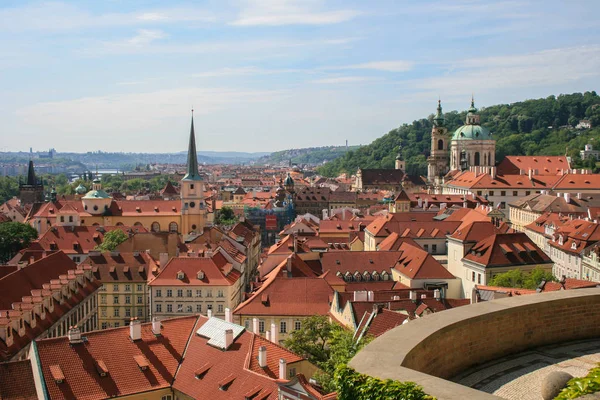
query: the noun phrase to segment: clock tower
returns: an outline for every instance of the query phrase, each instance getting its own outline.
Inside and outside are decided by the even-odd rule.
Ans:
[[[445,124],[445,119],[443,114],[440,100],[438,100],[438,105],[436,114],[433,119],[433,125],[431,135],[431,152],[428,160],[428,180],[430,184],[435,186],[439,185],[439,179],[449,171],[449,153],[447,131]]]
[[[192,109],[192,116],[187,161],[187,171],[180,183],[181,211],[182,216],[181,221],[181,232],[184,236],[189,235],[200,234],[206,225],[207,211],[204,195],[204,185],[203,178],[199,175],[196,149],[193,114]]]

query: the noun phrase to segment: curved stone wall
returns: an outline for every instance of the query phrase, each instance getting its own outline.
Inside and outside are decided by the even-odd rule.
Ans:
[[[403,381],[413,381],[423,386],[428,393],[442,399],[457,399],[461,398],[486,399],[496,397],[445,380],[472,366],[500,357],[534,347],[573,340],[600,337],[600,289],[594,288],[554,292],[514,297],[480,303],[436,313],[398,327],[376,339],[355,356],[349,365],[359,372],[384,379],[388,378]]]

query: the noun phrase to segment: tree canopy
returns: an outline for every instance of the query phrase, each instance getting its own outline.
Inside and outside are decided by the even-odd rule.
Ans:
[[[28,247],[31,242],[36,239],[38,235],[36,230],[30,225],[18,222],[8,222],[0,224],[0,263],[4,263],[8,261],[17,254],[17,252],[24,248]]]
[[[120,229],[116,229],[111,231],[104,234],[103,240],[101,244],[96,247],[96,250],[105,251],[113,251],[123,242],[128,239],[128,235]]]
[[[538,287],[542,280],[549,281],[557,281],[550,271],[549,273],[538,266],[529,273],[524,273],[522,269],[514,269],[505,273],[501,273],[493,277],[489,284],[493,286],[516,288],[534,289]]]
[[[505,155],[562,155],[566,152],[572,157],[575,167],[580,168],[584,166],[578,155],[586,143],[591,143],[600,147],[600,97],[593,91],[588,92],[569,94],[507,104],[496,105],[480,109],[481,124],[489,129],[496,140],[496,158],[499,162]],[[427,170],[427,157],[430,152],[430,145],[433,114],[428,117],[414,121],[410,124],[404,124],[367,145],[351,151],[319,168],[321,174],[327,176],[335,176],[343,172],[353,174],[359,168],[393,168],[396,155],[400,152],[406,162],[406,169],[409,174],[425,175]],[[445,122],[449,136],[464,123],[466,112],[452,111],[445,113]],[[578,130],[573,127],[583,118],[591,121],[592,129]],[[595,169],[597,165],[587,163]]]
[[[217,215],[215,220],[215,224],[220,225],[225,225],[227,226],[235,224],[238,220],[238,218],[235,214],[232,208],[225,206],[227,207],[222,207],[222,209],[217,212]]]

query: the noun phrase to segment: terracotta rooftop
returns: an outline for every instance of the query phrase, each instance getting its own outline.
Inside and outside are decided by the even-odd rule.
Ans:
[[[487,267],[496,267],[514,265],[515,267],[521,265],[544,264],[553,262],[525,233],[519,232],[515,233],[495,234],[487,237],[475,244],[464,258],[468,260]]]
[[[229,286],[235,284],[241,276],[240,272],[228,264],[221,269],[212,258],[198,257],[173,257],[169,261],[161,270],[156,278],[149,283],[150,286],[185,286],[189,285],[198,286]]]
[[[399,248],[402,253],[394,267],[395,270],[411,279],[455,279],[455,277],[445,268],[430,254],[421,248],[412,245],[408,243],[405,243]]]
[[[34,377],[30,360],[23,360],[14,362],[0,363],[0,399],[5,400],[37,400],[38,398],[34,382]]]

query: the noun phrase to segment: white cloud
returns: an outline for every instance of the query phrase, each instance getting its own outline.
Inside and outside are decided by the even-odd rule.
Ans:
[[[271,69],[259,68],[252,66],[248,66],[244,67],[226,67],[219,69],[206,71],[192,74],[192,77],[200,78],[213,77],[241,76],[264,75],[270,75],[303,72],[308,72],[310,71],[299,69]]]
[[[139,29],[137,35],[127,40],[127,43],[135,46],[146,45],[154,41],[166,37],[165,33],[159,30]]]
[[[322,1],[292,0],[245,0],[245,5],[242,9],[237,19],[230,23],[233,25],[240,26],[270,26],[293,25],[321,25],[334,24],[348,21],[362,14],[359,10],[323,10],[321,5]]]
[[[313,83],[326,84],[356,83],[355,82],[377,81],[383,79],[376,77],[352,76],[343,76],[339,77],[334,77],[318,79],[310,81]]]
[[[329,70],[350,70],[354,69],[373,70],[383,71],[390,72],[405,72],[411,70],[415,64],[413,62],[401,60],[397,60],[395,61],[376,61],[344,66],[333,66],[323,67],[320,69]]]

